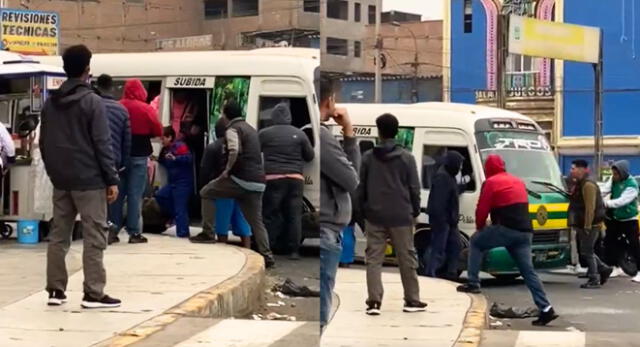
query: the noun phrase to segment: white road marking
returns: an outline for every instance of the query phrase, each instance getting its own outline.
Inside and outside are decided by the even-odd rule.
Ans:
[[[518,336],[516,343],[514,347],[584,347],[586,344],[586,334],[583,332],[557,332],[553,331],[549,332],[543,331],[521,331]]]

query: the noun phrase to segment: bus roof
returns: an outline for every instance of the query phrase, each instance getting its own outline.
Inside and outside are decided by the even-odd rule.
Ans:
[[[94,54],[91,63],[92,74],[96,76],[106,72],[114,77],[141,77],[188,76],[214,76],[218,75],[255,76],[298,76],[313,73],[314,69],[319,66],[320,51],[316,49],[304,48],[267,48],[262,49],[239,51],[210,51],[174,52],[117,53]],[[45,63],[62,66],[61,56],[38,56],[32,58]]]
[[[41,74],[60,75],[64,75],[64,71],[61,67],[57,66],[42,64],[28,56],[6,51],[0,51],[0,75],[37,75]]]
[[[406,104],[339,104],[336,106],[346,108],[354,125],[375,125],[375,121],[377,117],[385,113],[390,113],[397,117],[401,127],[453,127],[473,131],[475,123],[478,119],[495,118],[507,118],[533,122],[530,118],[515,112],[505,110],[491,107],[467,104],[436,102],[426,102],[428,103]]]

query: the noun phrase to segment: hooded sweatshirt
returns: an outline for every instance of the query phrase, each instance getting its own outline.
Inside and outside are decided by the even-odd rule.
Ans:
[[[264,155],[264,165],[266,175],[286,175],[295,174],[302,175],[305,162],[310,162],[314,157],[314,151],[309,140],[303,131],[291,125],[292,117],[289,107],[285,104],[281,103],[276,105],[271,114],[272,126],[266,128],[260,131],[259,135],[262,151]]]
[[[360,174],[360,185],[357,192],[359,204],[359,210],[364,213],[364,218],[372,224],[388,228],[397,227],[408,227],[413,225],[414,219],[420,212],[420,185],[415,160],[411,153],[395,143],[394,139],[384,141],[373,149],[364,154]]]
[[[533,228],[529,216],[529,211],[528,196],[524,182],[518,178],[506,172],[504,160],[498,155],[489,155],[486,160],[485,165],[485,172],[486,180],[482,187],[476,211],[476,224],[477,230],[481,230],[485,227],[487,218],[490,213],[492,224],[499,225],[512,229],[525,232],[532,232]]]
[[[84,82],[77,79],[69,79],[56,91],[52,91],[44,106],[41,117],[41,126],[39,143],[43,161],[48,175],[56,189],[67,191],[99,190],[119,183],[112,152],[110,134],[104,101]]]
[[[146,103],[147,93],[142,83],[139,79],[131,79],[126,82],[121,103],[127,110],[129,114],[132,138],[131,143],[131,157],[148,157],[153,153],[153,149],[151,145],[151,138],[162,136],[162,125],[158,118],[158,115],[152,106]]]
[[[464,159],[461,154],[455,151],[450,151],[445,155],[443,163],[434,175],[429,196],[427,211],[429,215],[430,221],[437,220],[448,225],[453,228],[457,227],[459,219],[459,188],[456,177],[460,171]]]
[[[621,174],[621,180],[617,182],[608,181],[602,192],[604,195],[611,193],[611,199],[605,202],[605,206],[610,209],[613,209],[613,219],[620,221],[636,220],[638,213],[638,204],[637,200],[638,196],[638,185],[634,178],[630,175],[629,162],[624,160],[613,163],[615,164],[611,167],[616,169]]]

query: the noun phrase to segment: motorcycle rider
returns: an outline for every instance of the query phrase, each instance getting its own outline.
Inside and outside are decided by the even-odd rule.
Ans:
[[[606,226],[606,234],[604,239],[605,257],[605,262],[612,266],[618,265],[618,261],[621,254],[624,254],[624,247],[619,240],[622,235],[624,235],[629,244],[629,252],[635,257],[636,263],[640,269],[640,246],[638,216],[638,185],[634,178],[630,175],[630,167],[629,162],[624,160],[613,163],[612,170],[612,179],[607,182],[602,190],[603,197],[611,193],[610,200],[605,200],[605,206],[608,210],[605,222]],[[611,277],[616,277],[622,275],[623,271],[618,267],[616,267]],[[640,272],[632,280],[633,282],[640,283]]]

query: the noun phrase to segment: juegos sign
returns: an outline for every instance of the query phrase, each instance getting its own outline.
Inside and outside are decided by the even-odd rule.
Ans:
[[[0,11],[0,24],[2,28],[0,32],[0,38],[2,45],[2,49],[17,53],[33,55],[58,55],[60,26],[60,21],[59,14],[54,12],[47,12],[24,10],[2,8]]]

